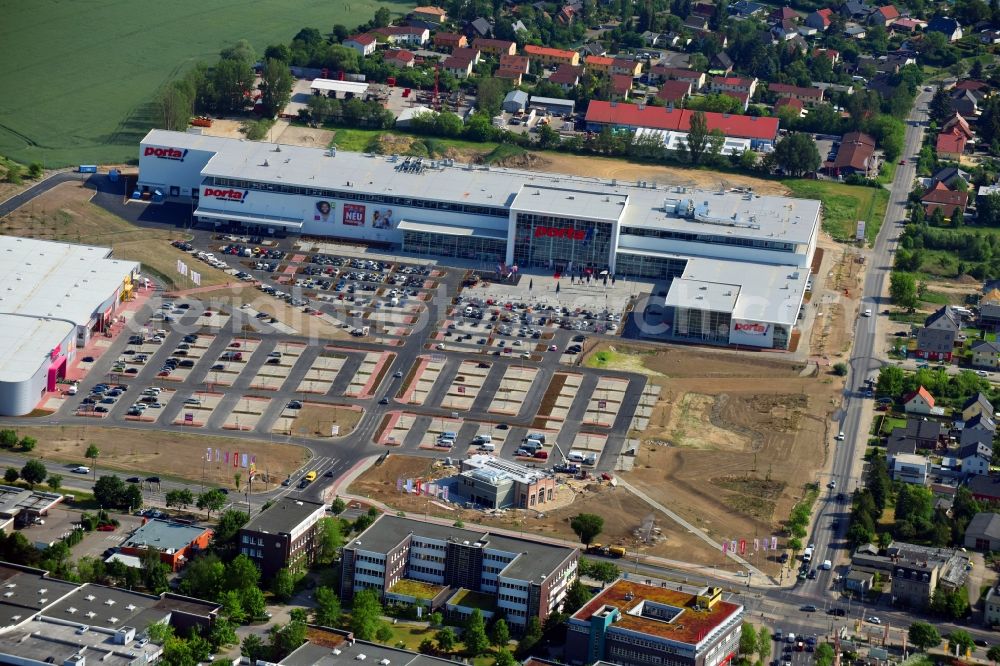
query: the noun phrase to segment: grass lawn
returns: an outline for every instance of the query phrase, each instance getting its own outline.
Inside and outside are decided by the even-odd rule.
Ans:
[[[884,218],[889,195],[886,190],[827,181],[796,179],[788,179],[781,182],[791,190],[793,196],[820,200],[823,204],[822,217],[822,227],[837,240],[853,240],[857,221],[863,219],[866,223],[866,237],[869,243],[873,243]]]
[[[425,624],[409,624],[401,622],[394,625],[390,625],[393,635],[391,640],[385,644],[395,647],[403,647],[408,650],[417,651],[421,642],[425,639],[429,639],[433,640],[436,629],[432,629]]]
[[[365,152],[369,150],[373,141],[379,137],[386,134],[414,137],[428,148],[429,152],[439,153],[451,148],[465,150],[472,150],[483,153],[498,150],[498,144],[490,142],[478,142],[449,138],[431,137],[395,130],[373,129],[363,129],[347,127],[331,127],[335,133],[331,144],[341,150],[357,152]]]
[[[893,161],[884,163],[878,178],[878,182],[887,185],[892,183],[896,169],[898,165],[898,162]]]
[[[390,592],[397,594],[409,596],[418,599],[433,599],[444,587],[412,579],[401,579],[391,587]]]
[[[138,4],[121,0],[94,2],[68,2],[56,0],[4,3],[4,21],[0,22],[0,43],[4,44],[5,66],[0,73],[0,87],[5,93],[0,110],[0,153],[25,163],[40,161],[47,167],[93,162],[111,163],[137,159],[137,143],[152,124],[150,102],[159,88],[198,61],[214,62],[220,49],[244,37],[261,53],[269,43],[287,43],[303,26],[317,27],[323,34],[340,22],[350,29],[370,19],[378,7],[385,6],[397,15],[409,10],[415,3],[402,0],[288,0],[281,2],[254,0],[237,4],[215,5],[193,0]]]

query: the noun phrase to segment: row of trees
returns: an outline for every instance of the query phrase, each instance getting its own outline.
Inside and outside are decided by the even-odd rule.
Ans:
[[[959,404],[981,391],[992,400],[1000,397],[987,380],[972,371],[965,370],[953,375],[949,374],[942,369],[922,368],[913,373],[907,373],[897,366],[888,365],[881,368],[876,385],[876,393],[880,396],[898,398],[905,394],[916,391],[921,385],[940,400],[945,400],[952,403]]]

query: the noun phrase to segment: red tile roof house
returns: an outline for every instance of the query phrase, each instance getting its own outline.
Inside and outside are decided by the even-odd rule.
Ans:
[[[794,110],[796,117],[801,117],[804,107],[803,103],[799,99],[790,97],[780,97],[774,104],[774,108],[776,112],[784,108],[789,108]]]
[[[442,67],[457,78],[467,78],[471,73],[474,65],[479,62],[480,53],[477,49],[471,48],[455,49],[451,55],[443,61]]]
[[[343,46],[354,49],[363,57],[371,54],[375,52],[377,45],[377,39],[371,34],[364,33],[349,37],[342,42]]]
[[[832,10],[828,8],[824,8],[815,11],[808,15],[805,21],[806,25],[815,29],[824,31],[830,27],[832,21],[831,18],[833,14]]]
[[[756,89],[758,82],[758,78],[738,77],[713,77],[709,89],[712,92],[737,92],[746,93],[752,96]]]
[[[926,215],[930,216],[935,210],[940,209],[945,217],[950,220],[956,213],[963,214],[968,204],[968,193],[949,189],[943,182],[939,182],[921,198]]]
[[[668,80],[677,80],[689,82],[692,86],[692,91],[697,91],[704,87],[707,78],[705,73],[693,70],[656,65],[651,68],[650,73],[650,77],[651,83]]]
[[[930,415],[935,405],[935,401],[932,395],[922,385],[917,390],[903,397],[902,401],[905,413],[910,414],[919,414]]]
[[[588,130],[599,131],[604,127],[632,130],[646,128],[687,132],[690,127],[690,119],[694,112],[687,109],[676,109],[592,100],[588,106],[586,120]],[[709,130],[718,129],[726,136],[751,140],[751,149],[758,150],[773,145],[778,133],[779,119],[771,117],[755,117],[736,114],[705,112],[706,123]]]
[[[786,97],[797,99],[803,103],[807,108],[811,108],[823,102],[824,94],[823,89],[812,87],[803,87],[778,83],[768,83],[768,92],[779,98]]]
[[[812,56],[815,57],[825,56],[829,59],[832,65],[836,65],[840,59],[840,52],[834,49],[819,48],[812,50]]]
[[[938,158],[942,160],[959,161],[964,152],[968,139],[962,131],[956,128],[954,128],[949,131],[940,133],[937,138],[936,147]]]
[[[507,80],[516,81],[515,85],[519,84],[523,75],[529,72],[530,62],[526,56],[511,55],[505,54],[500,57],[500,63],[495,75],[498,78]]]
[[[372,34],[384,36],[388,42],[392,44],[425,45],[430,41],[430,33],[427,28],[412,26],[389,26],[382,28],[376,28],[370,31]]]
[[[611,90],[613,95],[620,99],[627,99],[633,87],[633,77],[625,74],[613,74],[611,77]]]
[[[911,18],[900,18],[891,23],[890,27],[892,31],[910,33],[912,33],[921,28],[926,27],[926,22]]]
[[[578,65],[577,66],[566,64],[562,64],[548,79],[549,82],[560,86],[565,90],[569,90],[577,85],[583,72],[583,67]]]
[[[656,96],[660,99],[679,106],[685,99],[691,95],[692,89],[692,85],[690,81],[678,80],[666,80],[661,84]]]
[[[413,67],[415,59],[415,55],[410,51],[399,49],[401,50],[390,50],[383,54],[383,60],[386,64],[404,68]]]
[[[517,51],[516,43],[512,41],[479,37],[474,40],[472,46],[477,49],[484,55],[494,56],[515,55]]]
[[[887,27],[896,20],[900,18],[900,14],[896,7],[892,5],[887,5],[878,8],[869,16],[869,25],[879,24]]]
[[[445,10],[438,7],[430,6],[417,6],[411,12],[411,16],[416,19],[430,21],[434,23],[443,23],[447,18],[447,14]]]
[[[456,48],[463,48],[468,46],[468,42],[467,38],[464,34],[445,32],[438,32],[433,37],[433,43],[435,48],[449,52]]]
[[[876,165],[874,156],[875,148],[875,140],[869,135],[856,131],[847,133],[842,138],[841,145],[832,163],[827,163],[824,167],[832,176],[844,176],[856,173],[867,176]]]
[[[745,113],[749,106],[750,97],[749,93],[728,90],[722,91],[719,94],[733,98],[739,101],[742,111]]]

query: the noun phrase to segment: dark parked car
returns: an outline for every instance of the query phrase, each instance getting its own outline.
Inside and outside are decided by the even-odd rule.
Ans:
[[[129,483],[137,484],[141,482],[140,478],[138,477],[130,477],[125,480]]]

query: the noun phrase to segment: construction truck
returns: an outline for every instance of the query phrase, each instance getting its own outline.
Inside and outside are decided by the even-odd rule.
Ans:
[[[599,543],[593,543],[587,546],[586,552],[589,554],[603,555],[609,557],[620,558],[625,556],[627,551],[623,546],[603,546]]]

